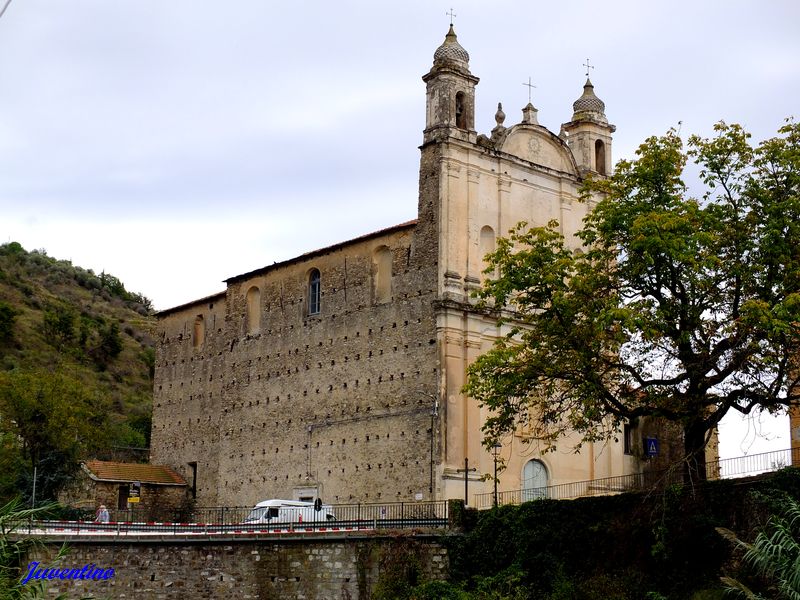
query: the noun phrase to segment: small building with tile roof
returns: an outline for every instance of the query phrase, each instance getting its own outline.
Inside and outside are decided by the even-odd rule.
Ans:
[[[103,504],[110,511],[112,521],[144,520],[149,521],[178,520],[188,507],[192,491],[185,479],[169,466],[148,464],[91,460],[81,463],[80,470],[71,484],[66,486],[59,497],[61,503],[77,508],[93,510]]]

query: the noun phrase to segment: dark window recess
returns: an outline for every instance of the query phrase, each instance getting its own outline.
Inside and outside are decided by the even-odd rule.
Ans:
[[[126,510],[128,507],[128,500],[130,488],[129,484],[119,485],[118,506],[116,507],[120,510]]]
[[[634,452],[634,433],[635,427],[630,424],[623,424],[623,436],[624,454],[628,455],[632,455]]]

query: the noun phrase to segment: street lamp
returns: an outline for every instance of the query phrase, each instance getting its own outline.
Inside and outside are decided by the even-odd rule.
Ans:
[[[502,445],[498,440],[492,447],[494,463],[494,507],[498,507],[498,491],[497,487],[498,485],[497,468],[498,452],[502,449]]]
[[[431,411],[430,445],[430,473],[429,496],[431,500],[433,500],[434,480],[434,430],[435,420],[438,416],[438,399],[434,395],[433,398],[434,402]]]
[[[430,413],[430,463],[429,496],[432,501],[434,498],[434,466],[435,422],[438,417],[439,403],[439,399],[437,395],[421,390],[417,390],[417,393],[430,399],[432,402]]]

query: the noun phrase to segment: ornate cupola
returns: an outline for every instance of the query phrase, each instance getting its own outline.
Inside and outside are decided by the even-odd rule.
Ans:
[[[573,121],[583,119],[594,120],[600,123],[608,123],[605,113],[605,103],[594,94],[594,86],[587,77],[583,93],[580,98],[573,103]]]
[[[427,84],[425,143],[452,137],[474,141],[476,134],[474,127],[475,87],[479,80],[469,72],[469,54],[458,42],[452,23],[444,41],[435,51],[432,69],[421,79]]]
[[[583,170],[606,176],[611,173],[612,168],[611,147],[612,139],[611,135],[617,127],[609,124],[605,112],[605,103],[594,93],[594,87],[587,74],[587,79],[583,89],[583,93],[573,104],[573,115],[571,121],[562,125],[562,133],[572,151],[578,166]]]

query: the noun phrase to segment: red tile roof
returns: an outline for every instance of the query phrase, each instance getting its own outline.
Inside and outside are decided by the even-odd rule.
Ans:
[[[137,482],[165,485],[187,485],[186,481],[177,473],[169,467],[162,465],[141,464],[91,460],[82,464],[93,479],[101,481]]]

